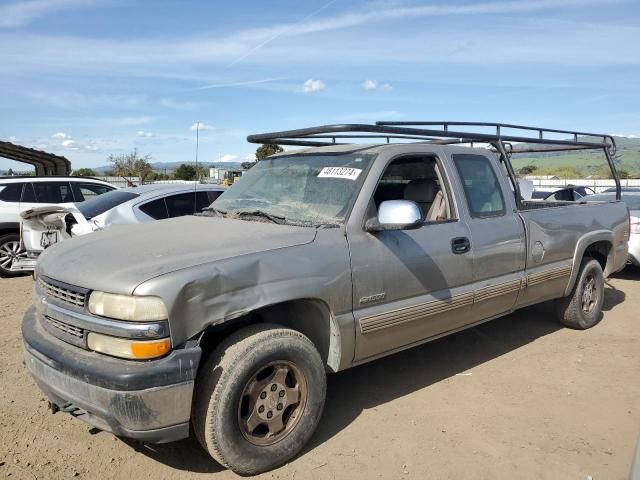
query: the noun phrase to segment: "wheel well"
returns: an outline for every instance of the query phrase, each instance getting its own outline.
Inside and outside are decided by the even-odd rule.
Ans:
[[[606,271],[607,262],[612,246],[610,242],[606,241],[599,241],[590,245],[586,248],[583,256],[597,260],[600,264],[603,270]]]
[[[337,371],[340,361],[341,348],[339,332],[328,307],[324,302],[313,299],[299,299],[262,307],[232,321],[212,326],[205,330],[200,340],[200,345],[204,351],[205,355],[209,353],[227,336],[233,332],[248,325],[256,323],[270,323],[290,328],[303,334],[309,338],[316,347],[329,371]]]
[[[15,233],[15,234],[19,234],[19,229],[11,228],[4,228],[0,229],[0,236],[4,236],[5,235]]]

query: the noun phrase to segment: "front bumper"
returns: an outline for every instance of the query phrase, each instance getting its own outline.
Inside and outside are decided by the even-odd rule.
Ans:
[[[39,387],[59,409],[70,413],[93,426],[120,436],[134,438],[153,443],[164,443],[188,437],[191,407],[195,377],[201,354],[200,347],[195,347],[175,350],[169,355],[161,359],[147,362],[139,362],[115,359],[67,344],[47,333],[39,323],[35,309],[30,308],[25,315],[22,328],[25,361],[26,365]]]

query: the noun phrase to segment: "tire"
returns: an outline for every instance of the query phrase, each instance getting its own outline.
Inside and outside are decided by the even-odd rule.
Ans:
[[[18,272],[10,270],[13,259],[16,255],[20,253],[20,237],[18,233],[5,234],[7,235],[0,236],[0,277],[6,278],[9,277],[14,277],[24,275],[24,272]]]
[[[326,378],[323,361],[311,341],[299,332],[274,325],[259,324],[244,328],[228,336],[206,360],[196,380],[192,418],[193,430],[200,443],[216,461],[238,474],[247,475],[262,473],[284,463],[299,453],[315,431],[322,413],[326,394]],[[277,417],[281,419],[283,430],[278,431]],[[292,404],[297,398],[298,404]]]
[[[604,297],[604,277],[602,268],[599,262],[593,259],[588,258],[584,258],[581,263],[580,269],[574,286],[572,292],[569,296],[556,301],[556,310],[558,318],[565,326],[576,329],[587,329],[593,327],[601,320],[602,314],[602,308]],[[591,293],[585,292],[586,287],[590,289]]]

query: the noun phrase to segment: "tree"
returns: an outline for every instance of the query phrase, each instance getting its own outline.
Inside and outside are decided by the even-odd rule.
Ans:
[[[283,152],[284,150],[282,147],[276,144],[264,144],[257,148],[256,153],[256,161],[259,161],[273,154]]]
[[[241,168],[247,170],[253,167],[257,162],[255,161],[246,161],[241,163]]]
[[[207,171],[202,165],[182,164],[173,172],[174,179],[185,180],[197,180],[207,176]]]
[[[13,176],[13,172],[12,168],[9,168],[7,172],[7,173],[9,176]]]
[[[539,168],[535,165],[527,165],[520,168],[519,173],[522,175],[529,175],[531,174]]]
[[[140,177],[141,183],[153,171],[149,161],[153,160],[151,155],[140,156],[135,148],[132,153],[117,155],[109,154],[108,161],[113,165],[113,171],[116,176],[122,176],[126,177],[131,176],[136,176]]]
[[[93,169],[89,168],[79,168],[81,169],[74,170],[72,173],[73,176],[83,176],[92,177],[96,176],[96,172]]]
[[[195,165],[182,164],[174,171],[173,175],[175,179],[184,180],[195,180],[198,175]]]

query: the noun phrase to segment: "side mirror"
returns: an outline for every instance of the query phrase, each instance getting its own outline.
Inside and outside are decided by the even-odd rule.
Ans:
[[[406,200],[389,200],[381,203],[378,210],[378,217],[375,219],[369,219],[365,225],[366,232],[378,232],[385,231],[404,230],[417,228],[422,225],[422,215],[419,207],[415,202]]]

